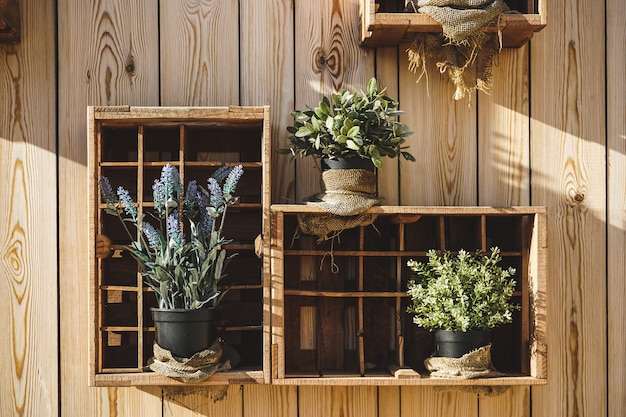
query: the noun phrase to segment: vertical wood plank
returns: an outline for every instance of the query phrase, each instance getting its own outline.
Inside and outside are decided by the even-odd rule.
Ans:
[[[451,98],[454,89],[446,74],[440,74],[433,62],[429,63],[429,80],[416,83],[417,76],[409,71],[407,53],[403,52],[400,57],[399,89],[402,93],[402,106],[406,112],[402,120],[416,133],[406,140],[416,159],[415,163],[400,164],[400,200],[403,205],[475,205],[477,201],[476,178],[476,104],[470,107],[466,100],[456,102]],[[426,416],[442,416],[451,415],[468,417],[477,416],[477,396],[456,392],[443,393],[432,389],[401,387],[402,402],[401,407],[402,414],[419,409]],[[408,45],[400,45],[400,51],[406,51]]]
[[[224,386],[204,387],[183,387],[179,389],[166,389],[164,392],[162,417],[182,417],[215,416],[243,417],[243,387],[240,385],[229,385],[228,387]],[[221,389],[227,389],[226,394],[223,398],[219,397]]]
[[[478,93],[478,183],[479,205],[507,206],[528,205],[530,201],[529,120],[529,86],[528,45],[518,49],[503,49],[499,55],[494,58],[492,81],[493,86],[489,95],[482,93]]]
[[[441,74],[432,61],[428,66],[428,83],[424,78],[416,84],[417,76],[408,70],[408,60],[406,52],[400,53],[399,91],[401,92],[401,105],[406,112],[403,116],[403,121],[416,133],[406,139],[417,161],[400,165],[400,201],[404,205],[475,205],[477,201],[476,178],[476,105],[469,106],[468,100],[455,101],[451,98],[454,91],[454,87],[446,74]],[[408,44],[401,44],[400,51],[406,51]],[[476,99],[472,97],[474,104]]]
[[[302,386],[298,388],[298,417],[326,417],[331,416],[354,417],[377,417],[376,391],[376,387],[362,386],[358,387],[354,386],[341,387],[337,386]]]
[[[529,120],[528,45],[518,49],[503,49],[495,59],[492,74],[492,90],[490,94],[478,93],[478,185],[479,205],[496,206],[505,206],[528,205],[530,201]],[[489,397],[479,398],[479,416],[521,417],[530,415],[529,401],[530,387],[512,387],[496,398]]]
[[[159,415],[161,411],[161,391],[158,387],[148,388],[143,392],[133,388],[103,388],[91,389],[87,386],[88,336],[94,334],[96,329],[87,329],[88,308],[86,297],[88,293],[88,261],[85,255],[85,248],[94,243],[87,241],[87,205],[84,199],[70,196],[87,196],[87,174],[86,105],[158,105],[158,18],[157,1],[131,2],[116,0],[89,2],[75,2],[62,0],[58,2],[59,74],[59,191],[59,211],[64,214],[59,218],[60,265],[61,369],[61,399],[63,416],[84,415],[96,416],[152,414]]]
[[[379,88],[386,88],[386,94],[390,97],[396,99],[400,104],[400,109],[404,110],[402,99],[398,86],[398,47],[385,47],[375,49],[376,63],[376,77],[379,84]],[[398,183],[399,170],[398,163],[410,165],[414,165],[410,162],[404,161],[402,157],[393,159],[387,158],[384,159],[382,169],[378,170],[378,192],[381,199],[381,204],[386,205],[399,205],[399,181]],[[402,116],[398,120],[403,121]]]
[[[623,2],[618,0],[606,0],[607,52],[607,118],[608,194],[607,198],[608,212],[608,269],[608,384],[608,417],[620,417],[626,409],[626,359],[623,354],[626,350],[626,327],[624,322],[626,315],[626,307],[624,303],[626,296],[626,283],[624,279],[626,275],[626,204],[626,132],[626,108],[623,101],[626,96],[626,78],[624,72],[626,65],[626,11],[623,6]]]
[[[377,417],[396,417],[400,416],[401,397],[400,396],[400,387],[378,387],[378,412]]]
[[[273,417],[284,416],[286,417],[297,416],[297,392],[298,388],[294,386],[284,386],[280,387],[276,386],[244,385],[243,390],[243,404],[245,405],[243,413],[243,417]]]
[[[605,91],[604,30],[588,30],[605,26],[604,2],[554,0],[547,2],[549,25],[531,41],[531,128],[532,204],[548,206],[548,228],[547,291],[549,302],[547,319],[548,329],[548,386],[532,388],[532,416],[607,415],[607,385],[605,376],[607,372],[606,317],[606,256],[605,103],[601,92]]]
[[[239,21],[238,0],[210,1],[183,0],[185,1],[160,1],[161,83],[161,104],[172,106],[226,106],[239,104]]]
[[[401,399],[400,416],[422,416],[426,417],[435,416],[439,417],[450,416],[478,416],[478,405],[476,399],[477,395],[458,391],[442,391],[435,387],[405,387],[400,387],[401,393]]]
[[[358,0],[341,1],[323,0],[318,2],[302,1],[296,2],[295,13],[295,107],[300,110],[316,106],[323,97],[343,89],[358,90],[366,88],[367,82],[373,74],[373,52],[359,47],[359,7]],[[296,160],[296,190],[295,194],[297,201],[320,191],[321,172],[314,166],[312,158]]]
[[[217,1],[186,1],[160,2],[161,60],[161,99],[163,105],[206,106],[222,106],[239,104],[240,85],[239,56],[239,6],[237,0]],[[242,416],[242,390],[240,386],[230,386],[225,400],[215,403],[207,400],[207,390],[194,390],[176,397],[165,396],[163,403],[165,415],[215,415]]]
[[[478,415],[482,417],[484,416],[501,417],[530,417],[530,389],[526,387],[511,387],[503,394],[494,396],[480,397],[479,404],[479,410]]]
[[[54,8],[52,3],[42,4],[33,0],[20,1],[22,17],[21,43],[13,45],[0,44],[0,146],[0,176],[3,185],[0,189],[0,313],[3,318],[1,322],[0,365],[3,374],[0,386],[0,416],[57,416],[59,412],[58,372],[57,257],[55,250],[57,229],[56,222],[56,191],[55,90],[52,82],[56,75],[54,49]]]
[[[288,147],[286,126],[293,122],[289,112],[293,110],[294,96],[294,69],[293,54],[294,46],[293,21],[293,2],[285,0],[242,0],[240,4],[240,17],[241,105],[256,105],[267,104],[271,105],[272,143],[271,165],[272,169],[272,203],[291,203],[295,201],[294,190],[295,165],[289,162],[289,156],[279,155],[275,150]]]

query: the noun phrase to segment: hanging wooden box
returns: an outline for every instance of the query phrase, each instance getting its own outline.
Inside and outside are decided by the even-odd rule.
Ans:
[[[239,254],[228,267],[223,285],[230,288],[221,304],[219,334],[242,358],[241,365],[229,372],[218,373],[200,384],[255,383],[269,382],[269,317],[263,303],[269,299],[269,285],[263,276],[269,276],[269,245],[262,248],[263,260],[255,255],[255,240],[259,234],[269,235],[269,213],[270,191],[270,140],[269,107],[118,107],[88,107],[89,158],[90,258],[90,315],[91,329],[90,358],[90,385],[103,386],[154,385],[177,385],[178,381],[143,370],[152,352],[154,329],[149,308],[157,305],[153,291],[144,286],[135,261],[123,247],[129,240],[118,219],[105,213],[98,189],[98,178],[107,176],[113,186],[123,185],[131,194],[141,211],[152,208],[152,185],[166,162],[176,166],[185,185],[194,178],[201,184],[220,166],[242,164],[245,171],[236,189],[241,202],[229,209],[224,235],[235,240],[227,248]],[[96,242],[106,244],[110,241],[112,251],[96,250]]]
[[[398,45],[402,41],[408,39],[411,33],[422,32],[442,32],[441,25],[428,15],[416,13],[404,13],[405,1],[391,0],[360,0],[361,36],[362,46],[377,47]],[[494,32],[501,30],[503,47],[510,48],[520,47],[530,40],[534,33],[543,29],[547,25],[546,12],[547,8],[546,4],[547,0],[505,0],[511,9],[522,13],[509,13],[502,15],[498,25],[490,26],[488,30]]]
[[[546,285],[545,268],[546,246],[546,213],[543,207],[491,208],[487,207],[441,207],[383,206],[370,208],[367,212],[378,215],[373,227],[367,226],[343,231],[338,239],[317,244],[315,236],[298,235],[298,213],[320,214],[318,207],[298,205],[273,205],[271,209],[272,305],[272,343],[273,359],[272,382],[277,384],[394,385],[531,385],[546,383]],[[503,266],[515,266],[518,285],[513,300],[521,305],[521,311],[515,315],[514,322],[492,332],[492,355],[495,367],[505,373],[505,377],[471,380],[454,380],[430,378],[422,363],[433,351],[433,334],[414,325],[406,310],[410,300],[405,293],[410,271],[406,265],[408,259],[426,260],[427,249],[465,250],[486,249],[498,245],[502,251]]]
[[[19,42],[20,38],[21,24],[19,6],[17,0],[0,0],[0,43],[15,43]]]

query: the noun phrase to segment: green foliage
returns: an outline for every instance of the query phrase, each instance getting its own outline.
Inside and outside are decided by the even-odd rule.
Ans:
[[[316,108],[305,111],[291,111],[294,122],[288,129],[291,148],[279,149],[279,153],[290,153],[295,157],[311,156],[321,158],[361,158],[370,159],[378,169],[382,166],[382,157],[394,158],[402,155],[406,160],[415,161],[414,157],[402,147],[406,137],[412,134],[406,125],[393,119],[404,113],[398,109],[398,102],[385,95],[385,89],[378,91],[377,80],[373,78],[368,82],[367,92],[358,94],[344,90],[330,97],[324,97]]]
[[[222,167],[208,180],[206,189],[198,185],[196,181],[190,181],[183,197],[183,190],[178,171],[168,163],[162,170],[160,179],[155,180],[153,187],[154,210],[139,215],[136,205],[122,186],[114,193],[107,177],[100,178],[100,190],[106,205],[105,212],[118,217],[132,241],[127,248],[140,266],[145,284],[154,290],[161,309],[195,309],[207,306],[217,306],[223,294],[218,288],[219,281],[225,276],[224,269],[236,254],[227,255],[225,247],[231,240],[224,238],[222,233],[228,207],[238,202],[238,197],[232,196],[243,171],[242,165],[230,168]],[[139,232],[132,234],[127,224],[133,224]],[[183,224],[189,228],[189,240],[183,233]]]
[[[512,311],[520,307],[510,302],[516,283],[511,277],[515,274],[515,268],[502,269],[498,264],[501,260],[499,247],[493,247],[489,256],[483,255],[478,250],[474,255],[461,249],[455,257],[449,252],[432,250],[428,251],[428,263],[409,260],[406,265],[413,271],[413,278],[409,281],[407,292],[413,303],[407,311],[415,314],[413,321],[417,325],[432,330],[449,330],[454,331],[487,330],[512,321]]]

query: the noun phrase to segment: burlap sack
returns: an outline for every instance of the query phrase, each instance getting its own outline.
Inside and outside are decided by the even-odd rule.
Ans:
[[[362,169],[331,169],[323,172],[322,175],[325,191],[310,199],[306,203],[320,207],[325,211],[340,216],[352,216],[363,212],[381,201],[373,195],[376,191],[376,178],[375,173]]]
[[[171,352],[154,343],[153,348],[153,355],[148,364],[149,369],[162,375],[176,379],[185,382],[190,383],[203,381],[218,371],[226,371],[232,368],[230,359],[222,358],[223,352],[223,340],[218,338],[208,349],[195,354],[190,358],[180,358],[173,356]]]
[[[407,51],[410,70],[419,74],[418,81],[423,77],[428,78],[426,67],[427,61],[434,60],[440,72],[447,72],[456,87],[453,98],[458,100],[477,90],[488,92],[491,87],[490,79],[493,57],[498,54],[501,48],[499,34],[491,34],[485,31],[487,26],[498,19],[500,15],[509,9],[504,0],[411,0],[407,6],[407,11],[427,14],[443,25],[443,34],[417,33],[413,35],[413,42]]]
[[[427,358],[424,362],[426,369],[430,371],[431,377],[438,378],[463,379],[467,379],[491,377],[501,376],[502,374],[493,367],[491,360],[491,343],[468,353],[459,358],[441,357],[433,357]]]
[[[374,172],[362,169],[331,169],[323,172],[322,175],[325,191],[309,199],[306,204],[318,206],[324,210],[326,214],[298,214],[299,227],[303,233],[317,236],[322,240],[333,238],[344,230],[360,226],[366,226],[372,224],[376,218],[376,215],[362,213],[381,201],[374,195],[376,191],[376,176]]]

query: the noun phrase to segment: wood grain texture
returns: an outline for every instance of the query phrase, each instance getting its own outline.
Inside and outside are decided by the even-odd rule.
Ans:
[[[409,71],[407,53],[400,53],[399,87],[402,107],[406,112],[403,116],[403,122],[412,128],[415,133],[406,140],[417,160],[414,164],[405,163],[400,165],[400,201],[402,205],[473,205],[477,203],[476,177],[476,105],[470,107],[467,100],[457,101],[452,99],[454,88],[446,74],[440,74],[433,61],[428,63],[428,77],[417,83],[417,75]],[[406,51],[410,44],[402,44],[399,51]]]
[[[341,1],[323,0],[318,2],[297,2],[295,8],[295,108],[302,110],[308,106],[314,108],[323,97],[343,89],[356,90],[364,89],[373,73],[373,53],[359,47],[359,6],[357,0]],[[314,165],[312,158],[296,160],[296,200],[300,201],[304,198],[320,191],[321,173]]]
[[[395,417],[400,416],[400,408],[401,400],[400,393],[401,387],[377,387],[378,399],[378,417]]]
[[[482,417],[484,416],[503,417],[530,417],[530,388],[526,387],[511,387],[501,395],[480,397],[479,402],[479,410],[478,415]]]
[[[181,105],[208,106],[230,105],[239,104],[239,27],[238,0],[209,1],[208,0],[160,1],[160,32],[161,104],[173,106]]]
[[[331,416],[354,417],[377,417],[376,391],[377,387],[347,387],[335,386],[333,387],[321,386],[298,387],[298,417],[326,417]]]
[[[402,108],[406,110],[403,120],[416,133],[406,140],[417,159],[415,163],[400,164],[400,202],[404,205],[475,205],[477,201],[476,176],[477,169],[476,152],[476,106],[470,107],[467,101],[456,102],[452,99],[453,87],[446,74],[440,74],[433,61],[428,63],[428,79],[422,79],[418,84],[416,75],[408,70],[407,44],[401,44],[399,86]],[[418,408],[427,416],[443,416],[450,415],[471,417],[477,414],[477,400],[475,395],[470,396],[456,392],[443,393],[433,390],[406,390],[404,387],[401,391],[402,401],[401,407],[402,415],[422,403]]]
[[[531,74],[542,74],[531,79],[531,126],[532,204],[546,205],[548,209],[548,321],[548,386],[532,389],[532,416],[562,416],[607,415],[606,352],[606,222],[605,103],[601,92],[605,90],[604,31],[584,29],[592,27],[602,28],[605,24],[604,3],[557,0],[548,3],[549,25],[531,41]]]
[[[492,88],[490,94],[478,93],[478,205],[505,206],[528,205],[530,197],[529,100],[528,65],[528,46],[517,49],[503,49],[499,55],[495,57],[492,75]],[[486,398],[479,398],[479,416],[521,417],[530,415],[529,403],[530,387],[512,387],[496,399]]]
[[[157,4],[155,0],[138,3],[116,0],[112,1],[80,2],[60,1],[58,5],[59,15],[59,131],[62,138],[59,142],[59,185],[62,195],[87,196],[87,133],[86,119],[87,105],[158,105],[158,45]],[[155,388],[147,389],[148,394],[133,388],[90,389],[87,385],[88,335],[94,332],[88,328],[88,320],[77,319],[88,317],[88,261],[85,248],[90,244],[86,233],[88,209],[86,198],[59,198],[59,209],[63,214],[59,219],[60,264],[61,370],[61,398],[63,415],[70,416],[80,415],[99,416],[157,414],[161,409],[161,389]]]
[[[437,387],[401,387],[400,392],[401,398],[400,415],[432,417],[457,416],[478,417],[478,404],[476,394],[467,393],[455,390],[441,390]]]
[[[491,90],[489,94],[479,93],[477,102],[478,118],[478,205],[507,206],[527,205],[530,200],[529,121],[529,101],[528,46],[517,49],[504,49],[494,59]]]
[[[57,259],[55,248],[57,231],[56,222],[56,158],[54,85],[48,81],[56,77],[54,50],[54,9],[52,4],[40,4],[35,1],[21,1],[22,35],[20,44],[0,44],[0,152],[0,178],[3,184],[0,191],[0,312],[3,318],[1,322],[0,365],[3,371],[0,386],[0,416],[57,416],[59,412],[58,370]],[[36,32],[28,28],[39,28]]]
[[[201,388],[184,387],[181,389],[167,389],[164,391],[163,404],[163,412],[155,415],[161,415],[165,417],[227,416],[230,417],[243,417],[243,387],[240,385],[231,385],[227,387],[226,395],[220,399],[220,388],[226,388],[226,386],[222,387],[216,387],[211,389]]]
[[[295,201],[294,190],[295,165],[289,162],[289,156],[279,155],[275,150],[288,147],[286,126],[293,121],[289,113],[294,108],[294,72],[293,51],[294,47],[293,20],[294,16],[293,2],[284,0],[245,0],[240,3],[240,30],[241,90],[241,105],[270,104],[272,148],[271,158],[272,176],[272,203],[286,203]]]
[[[386,47],[375,49],[376,65],[376,77],[379,84],[379,88],[386,88],[386,94],[390,97],[400,102],[400,109],[403,109],[403,107],[398,86],[398,47]],[[378,194],[381,199],[381,203],[387,205],[395,205],[399,204],[399,163],[404,164],[412,164],[400,158],[385,158],[383,161],[383,168],[378,170]],[[403,121],[401,116],[398,120]]]
[[[276,387],[253,385],[245,385],[243,388],[243,402],[245,405],[243,413],[243,417],[273,417],[284,416],[286,417],[297,416],[297,408],[298,402],[297,391],[297,387]]]
[[[626,12],[621,1],[615,0],[608,0],[606,4],[607,50],[606,56],[607,80],[607,127],[608,189],[607,202],[608,250],[607,254],[608,290],[608,417],[620,417],[626,409],[626,359],[623,354],[626,350],[626,306],[624,302],[626,298],[626,256],[626,181],[626,107],[623,102],[626,95],[626,77],[624,71],[626,67]]]

